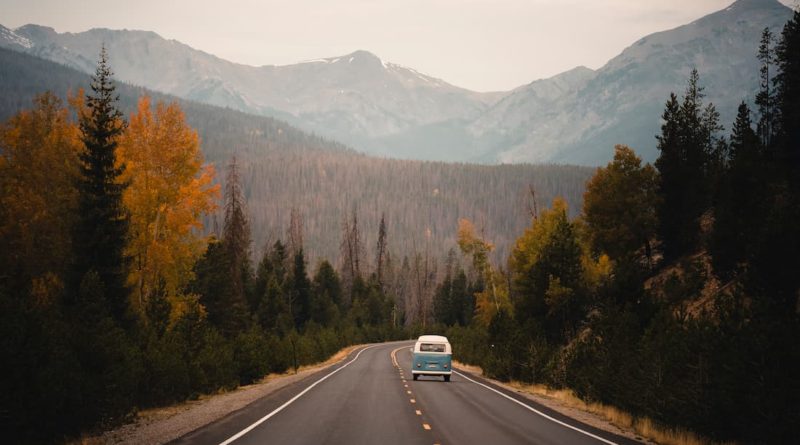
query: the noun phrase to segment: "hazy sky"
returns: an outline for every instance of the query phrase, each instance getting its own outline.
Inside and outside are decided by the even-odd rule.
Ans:
[[[579,65],[598,68],[639,38],[650,33],[675,27],[725,7],[734,0],[300,0],[0,0],[0,24],[13,28],[29,23],[51,26],[59,32],[78,32],[97,27],[151,30],[166,38],[174,39],[229,60],[252,65],[289,64],[304,60],[341,55],[360,49],[371,51],[385,60],[408,66],[456,85],[479,91],[507,90],[540,78],[548,77]],[[793,6],[798,0],[780,0]]]

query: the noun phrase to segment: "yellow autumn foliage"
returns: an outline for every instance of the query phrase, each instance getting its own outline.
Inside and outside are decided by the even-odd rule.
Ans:
[[[508,288],[505,277],[501,272],[492,267],[487,257],[494,248],[493,244],[476,233],[474,225],[470,220],[463,218],[458,221],[458,235],[457,242],[463,254],[471,256],[475,271],[479,273],[485,285],[484,290],[475,294],[475,317],[482,325],[487,326],[496,313],[502,308],[506,309],[509,313],[513,313],[513,308],[510,302]]]
[[[139,99],[137,111],[131,116],[129,125],[121,139],[118,152],[118,162],[126,164],[123,179],[129,183],[122,200],[130,212],[130,241],[126,251],[132,260],[129,282],[133,289],[133,306],[141,311],[151,296],[157,292],[173,302],[187,282],[192,278],[192,267],[205,249],[206,240],[200,234],[202,214],[214,211],[219,194],[219,186],[213,184],[214,172],[213,165],[204,165],[198,135],[185,121],[184,115],[177,103],[166,104],[159,102],[153,111],[149,97]]]

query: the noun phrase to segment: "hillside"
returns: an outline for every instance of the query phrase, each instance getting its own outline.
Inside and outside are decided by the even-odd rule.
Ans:
[[[721,114],[721,122],[727,129],[732,125],[737,105],[743,100],[752,103],[758,88],[758,64],[756,54],[762,30],[768,26],[776,36],[791,17],[791,10],[776,0],[739,0],[727,8],[680,27],[643,37],[595,72],[578,69],[517,89],[469,126],[471,133],[488,141],[486,158],[506,162],[542,162],[551,161],[598,165],[610,160],[610,147],[619,143],[634,147],[646,161],[653,161],[657,156],[655,135],[659,132],[661,112],[670,92],[682,93],[691,68],[697,68],[707,101],[714,103]],[[542,97],[539,85],[559,82],[563,84],[573,82],[559,94]]]
[[[339,144],[307,134],[281,121],[175,98],[121,83],[119,89],[124,110],[130,110],[137,96],[147,93],[160,100],[178,100],[186,113],[187,121],[199,131],[206,160],[215,163],[220,173],[231,155],[236,154],[240,159],[253,230],[254,250],[258,253],[267,241],[285,236],[291,208],[296,207],[303,213],[307,247],[312,258],[338,259],[339,233],[343,217],[353,206],[357,206],[368,249],[375,245],[380,215],[385,212],[389,226],[389,243],[394,256],[428,249],[432,252],[444,252],[453,245],[458,219],[466,216],[485,228],[486,237],[496,243],[495,259],[506,258],[515,235],[528,225],[527,194],[529,184],[535,185],[539,206],[548,205],[554,196],[565,196],[572,205],[573,214],[579,209],[585,182],[593,171],[584,167],[517,165],[490,166],[382,159],[358,154]],[[88,76],[72,69],[18,52],[0,49],[0,119],[4,120],[18,110],[29,105],[32,95],[49,89],[61,95],[89,84]]]

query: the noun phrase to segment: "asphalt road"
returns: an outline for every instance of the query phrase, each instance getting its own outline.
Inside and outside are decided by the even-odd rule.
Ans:
[[[449,384],[440,377],[422,377],[414,382],[411,376],[411,342],[397,342],[371,346],[354,352],[339,364],[321,371],[255,402],[173,442],[179,444],[425,444],[630,444],[636,442],[601,431],[568,418],[513,393],[494,386],[475,376],[456,369]]]

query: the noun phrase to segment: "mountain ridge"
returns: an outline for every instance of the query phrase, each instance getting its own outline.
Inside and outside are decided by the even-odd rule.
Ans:
[[[673,29],[653,33],[636,41],[595,71],[583,66],[503,92],[480,93],[461,88],[408,67],[385,61],[367,50],[357,50],[344,55],[303,61],[295,64],[252,66],[231,62],[151,31],[96,28],[80,33],[57,33],[53,28],[29,24],[13,30],[0,27],[0,45],[92,73],[99,41],[105,41],[120,80],[184,98],[282,119],[302,129],[335,139],[366,153],[388,157],[483,163],[557,162],[599,165],[610,159],[614,143],[630,144],[649,162],[656,158],[654,135],[658,132],[660,112],[669,92],[681,93],[690,69],[697,67],[709,98],[722,113],[722,123],[729,125],[739,100],[752,100],[757,86],[757,64],[755,54],[761,29],[768,25],[777,35],[792,11],[776,0],[738,0],[728,7]]]

